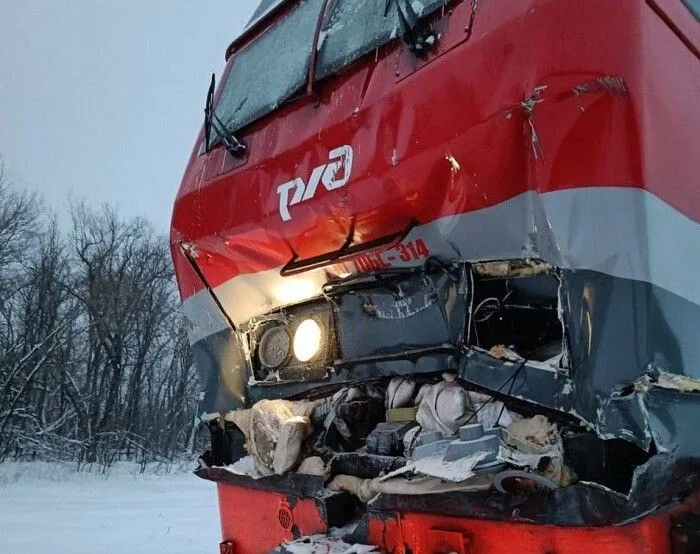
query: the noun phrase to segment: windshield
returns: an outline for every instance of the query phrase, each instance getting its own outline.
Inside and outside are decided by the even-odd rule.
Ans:
[[[250,19],[244,28],[244,32],[251,28],[284,2],[284,0],[261,0],[260,4],[258,5]]]
[[[235,55],[232,66],[215,110],[216,115],[230,131],[235,131],[277,108],[280,104],[302,90],[306,82],[309,64],[309,57],[312,50],[317,22],[323,4],[323,0],[302,0],[292,12]]]
[[[316,76],[321,78],[340,70],[352,62],[403,33],[397,7],[401,5],[402,13],[406,14],[409,9],[419,17],[427,15],[446,3],[449,0],[338,0],[319,37],[319,54],[316,70]]]
[[[215,111],[216,116],[229,131],[234,132],[270,112],[303,90],[308,75],[310,55],[312,51],[317,24],[324,4],[323,0],[301,0],[292,11],[236,54]],[[329,4],[329,13],[319,37],[316,77],[324,77],[342,69],[352,62],[403,33],[399,5],[405,15],[409,10],[419,18],[446,4],[447,0],[337,0]],[[273,0],[268,0],[259,6],[259,18],[280,3]],[[218,140],[217,132],[212,130],[212,141]]]

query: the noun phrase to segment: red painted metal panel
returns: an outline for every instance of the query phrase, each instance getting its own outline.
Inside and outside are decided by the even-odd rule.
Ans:
[[[387,518],[369,520],[369,543],[381,545],[389,554],[446,554],[453,552],[461,554],[670,554],[669,521],[667,516],[653,516],[632,524],[621,526],[573,528],[445,517],[435,515],[409,513]]]
[[[323,533],[328,529],[314,499],[290,497],[278,492],[249,489],[224,483],[217,483],[222,533],[222,538],[228,549],[236,554],[256,554],[267,552],[282,542],[289,541],[301,535]]]
[[[458,25],[449,27],[449,45],[456,44],[397,82],[396,72],[406,65],[406,50],[400,40],[335,77],[316,84],[321,98],[303,97],[245,129],[242,134],[249,146],[248,163],[237,168],[220,149],[200,157],[196,147],[178,195],[173,218],[172,241],[196,242],[204,256],[197,260],[212,287],[240,274],[258,272],[284,265],[295,251],[302,259],[337,249],[345,240],[353,216],[358,237],[365,242],[401,230],[415,217],[423,224],[445,215],[465,213],[498,204],[528,190],[543,192],[600,185],[646,188],[695,221],[700,221],[700,197],[695,189],[700,166],[694,134],[700,125],[700,110],[693,109],[700,86],[700,66],[696,57],[657,11],[644,2],[592,0],[533,0],[526,2],[480,2],[469,40],[460,43],[453,37]],[[311,200],[291,207],[292,220],[284,222],[279,216],[277,186],[296,177],[308,178],[314,168],[328,161],[328,151],[347,143],[356,150],[351,180],[344,188],[327,192],[322,186]],[[203,287],[190,273],[176,265],[183,299]],[[449,18],[462,25],[473,7],[471,1],[458,2]],[[459,161],[462,170],[455,174],[445,158],[449,154]],[[695,41],[697,33],[686,34],[685,41]],[[546,85],[535,99],[533,90]],[[530,96],[532,110],[525,107]]]

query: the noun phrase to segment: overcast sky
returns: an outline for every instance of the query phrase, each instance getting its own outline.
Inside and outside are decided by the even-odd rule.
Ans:
[[[146,215],[159,230],[168,230],[173,199],[203,116],[203,105],[211,71],[221,74],[225,49],[246,23],[259,0],[110,0],[0,0],[0,155],[13,175],[36,190],[58,211],[65,211],[70,193],[95,205],[106,202],[118,205],[123,215]]]

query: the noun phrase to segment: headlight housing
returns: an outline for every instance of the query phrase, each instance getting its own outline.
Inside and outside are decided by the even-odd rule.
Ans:
[[[250,321],[245,328],[240,329],[247,337],[253,373],[256,381],[279,381],[302,380],[320,378],[325,374],[325,367],[335,359],[337,350],[333,311],[330,304],[324,301],[290,307]]]

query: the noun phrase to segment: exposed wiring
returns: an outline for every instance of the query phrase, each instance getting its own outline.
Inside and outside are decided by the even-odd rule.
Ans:
[[[487,321],[490,318],[500,309],[501,303],[499,299],[495,297],[488,297],[479,303],[474,311],[474,323],[479,323]],[[495,303],[495,309],[483,318],[478,319],[475,317],[478,312],[485,306],[491,302]]]
[[[469,292],[470,302],[468,314],[467,337],[467,345],[471,345],[471,332],[473,324],[473,316],[474,296],[475,288],[473,272],[470,266],[469,268],[470,282],[470,288]],[[477,338],[477,345],[478,343],[478,336]]]
[[[523,360],[515,372],[508,391],[506,396],[510,396],[518,374],[525,365],[526,360]],[[499,414],[496,420],[497,425],[504,412],[506,407],[505,402],[502,402],[503,405]]]
[[[511,394],[515,381],[518,375],[528,360],[523,359],[513,373],[495,392],[501,392],[506,385],[511,384],[507,395]],[[496,400],[492,394],[491,398],[480,407],[465,421],[465,425],[471,421],[483,408]],[[498,423],[505,409],[505,402],[496,420],[496,424]]]
[[[484,322],[488,320],[499,310],[506,306],[504,304],[508,298],[509,298],[513,291],[509,290],[501,300],[495,297],[489,297],[483,300],[478,304],[473,313],[474,321],[476,323],[480,323]],[[490,303],[495,303],[494,309],[488,314],[480,319],[476,319],[476,314],[483,308]]]

